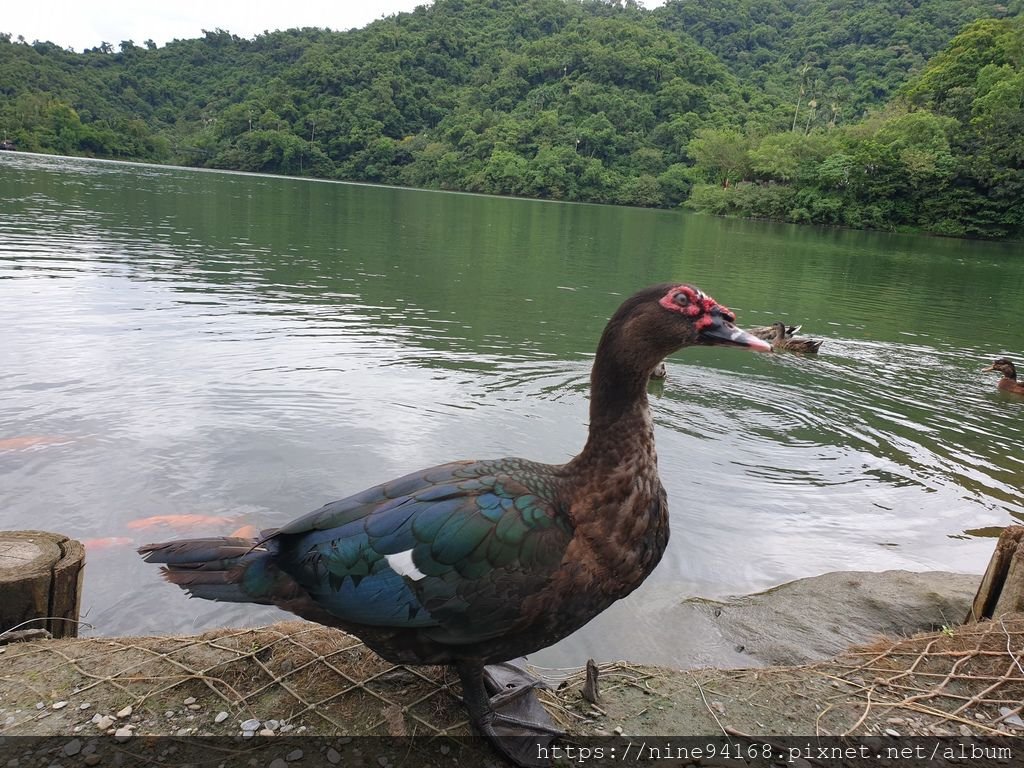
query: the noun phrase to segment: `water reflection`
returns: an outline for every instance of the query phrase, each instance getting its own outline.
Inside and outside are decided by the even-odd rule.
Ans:
[[[1024,293],[1024,269],[1013,246],[719,220],[668,212],[566,205],[16,155],[0,158],[0,319],[7,329],[0,372],[0,462],[7,528],[53,528],[82,539],[104,539],[90,553],[85,602],[100,633],[166,631],[272,620],[268,609],[186,602],[134,556],[131,546],[183,532],[129,526],[144,517],[192,515],[267,528],[375,482],[453,458],[519,455],[559,463],[577,452],[585,437],[589,365],[600,329],[621,298],[641,285],[673,278],[691,279],[735,309],[749,326],[785,319],[826,340],[817,358],[692,348],[672,358],[654,404],[660,463],[674,518],[670,552],[652,579],[616,616],[621,622],[663,603],[665,595],[738,593],[833,569],[934,568],[981,571],[992,545],[980,538],[1024,514],[1023,459],[1011,446],[1024,418],[1024,403],[1000,398],[980,367],[998,353],[1014,354],[1016,311],[1010,300]],[[671,663],[673,649],[645,647],[623,636],[620,655]],[[545,657],[570,664],[585,658],[588,629]],[[198,523],[194,534],[228,532],[214,523]]]

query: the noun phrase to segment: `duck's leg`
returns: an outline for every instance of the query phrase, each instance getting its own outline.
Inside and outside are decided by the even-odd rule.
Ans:
[[[534,690],[543,683],[510,662],[486,667],[477,662],[466,661],[458,663],[457,668],[463,688],[463,699],[472,723],[500,754],[517,765],[531,768],[550,765],[549,748],[555,739],[564,734],[556,726],[537,698]]]

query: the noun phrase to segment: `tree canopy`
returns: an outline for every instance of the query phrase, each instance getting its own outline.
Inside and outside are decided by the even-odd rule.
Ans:
[[[993,237],[1020,236],[1022,223],[1012,203],[1021,193],[1021,0],[1006,4],[973,0],[673,0],[649,12],[628,0],[439,0],[345,33],[315,28],[271,32],[246,40],[219,29],[164,45],[102,42],[81,53],[0,34],[0,133],[20,149],[547,198],[653,206],[688,205],[702,211],[880,228],[914,227],[945,234]]]

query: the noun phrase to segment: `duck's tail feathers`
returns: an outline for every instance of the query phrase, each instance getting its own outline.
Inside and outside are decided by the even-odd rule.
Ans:
[[[295,595],[298,585],[276,565],[273,544],[259,539],[224,537],[211,537],[147,544],[138,549],[139,554],[148,562],[163,564],[162,573],[165,580],[180,587],[193,597],[226,602],[254,603],[271,605],[282,599],[286,600]]]

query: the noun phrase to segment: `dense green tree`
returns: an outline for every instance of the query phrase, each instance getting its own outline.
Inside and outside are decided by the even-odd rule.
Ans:
[[[1024,121],[1020,0],[1003,5],[986,0],[674,0],[650,12],[631,0],[439,0],[345,33],[312,28],[271,32],[246,40],[218,28],[162,47],[127,40],[78,53],[0,33],[0,132],[22,149],[538,197],[651,206],[687,205],[717,213],[888,228],[913,227],[954,235],[1020,236]]]

